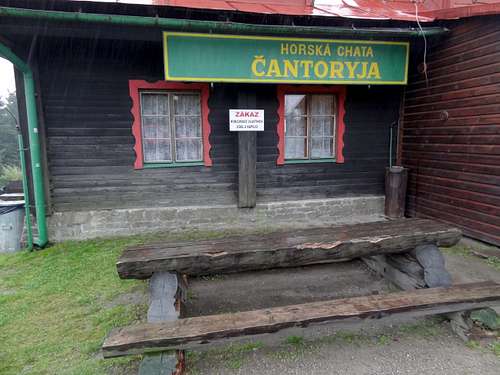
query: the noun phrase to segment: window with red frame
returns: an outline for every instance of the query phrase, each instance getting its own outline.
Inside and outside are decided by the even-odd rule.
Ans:
[[[211,165],[211,160],[209,156],[210,145],[208,139],[210,128],[208,121],[208,87],[203,84],[190,84],[163,82],[150,83],[143,81],[130,81],[130,92],[133,103],[132,112],[134,116],[133,133],[136,140],[135,150],[136,156],[135,168],[184,166],[191,165]]]
[[[279,112],[280,120],[278,125],[279,143],[279,151],[278,164],[301,162],[322,162],[327,161],[343,163],[343,141],[344,125],[343,121],[344,111],[344,87],[311,87],[279,86],[278,93],[280,104]]]

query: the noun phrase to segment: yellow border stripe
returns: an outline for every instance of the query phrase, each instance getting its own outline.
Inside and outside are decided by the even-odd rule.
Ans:
[[[285,37],[250,36],[244,35],[209,34],[197,33],[172,32],[163,31],[164,65],[165,79],[173,81],[210,82],[218,82],[265,83],[276,83],[319,84],[366,84],[373,85],[382,84],[407,85],[408,75],[409,53],[409,42],[399,42],[360,40],[338,39],[291,38]],[[207,78],[197,77],[170,77],[168,69],[168,53],[167,42],[168,36],[192,36],[204,38],[260,40],[280,40],[289,41],[312,42],[345,43],[392,45],[398,45],[406,47],[405,74],[404,81],[380,81],[320,80],[298,80],[276,79],[248,78],[227,78],[211,77]]]

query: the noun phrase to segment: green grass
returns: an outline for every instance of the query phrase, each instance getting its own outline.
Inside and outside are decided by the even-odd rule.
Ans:
[[[118,240],[100,240],[80,242],[65,242],[44,250],[30,253],[26,252],[0,256],[0,374],[104,374],[114,368],[127,367],[134,357],[116,360],[102,360],[99,355],[99,350],[104,337],[113,327],[129,324],[141,318],[145,314],[146,305],[117,304],[112,301],[119,295],[135,290],[146,291],[146,282],[120,280],[116,274],[115,261],[124,247],[134,241],[122,239]]]
[[[138,364],[139,356],[104,360],[100,354],[100,347],[105,337],[112,328],[130,324],[144,319],[147,306],[143,304],[118,303],[120,295],[133,292],[147,294],[147,283],[143,281],[122,280],[117,276],[115,264],[116,260],[126,246],[148,242],[169,240],[173,241],[220,237],[235,234],[237,231],[193,231],[161,235],[155,234],[113,239],[63,242],[40,251],[11,254],[0,254],[0,375],[21,374],[94,375],[133,373]]]
[[[293,336],[288,336],[286,339],[286,343],[295,347],[300,347],[304,346],[304,338],[301,336],[297,336],[291,335]]]
[[[15,165],[7,165],[0,168],[0,186],[2,186],[7,183],[13,181],[21,181],[22,179],[22,173],[20,167]]]
[[[489,257],[486,261],[488,264],[497,270],[500,271],[500,258],[495,256],[491,257]]]

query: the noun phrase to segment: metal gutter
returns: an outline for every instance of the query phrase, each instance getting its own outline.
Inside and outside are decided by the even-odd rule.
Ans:
[[[28,64],[21,59],[9,48],[0,42],[0,56],[8,60],[18,69],[23,73],[28,127],[30,155],[33,179],[36,218],[38,230],[38,240],[34,243],[40,247],[44,247],[48,242],[48,235],[46,219],[44,187],[43,175],[41,165],[41,158],[40,145],[38,131],[38,123],[34,81],[32,71]]]
[[[200,32],[241,33],[259,35],[301,35],[334,36],[362,36],[371,37],[375,36],[396,37],[418,37],[423,35],[427,37],[446,33],[448,29],[441,27],[426,27],[421,30],[417,28],[382,28],[372,27],[358,28],[327,26],[305,26],[267,25],[198,20],[120,15],[101,14],[77,12],[68,12],[7,7],[0,7],[0,16],[29,18],[53,21],[101,23],[117,25],[156,27],[173,30]]]

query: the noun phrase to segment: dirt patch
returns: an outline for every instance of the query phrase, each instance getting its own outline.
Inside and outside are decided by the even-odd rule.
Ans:
[[[384,293],[389,292],[391,287],[388,282],[370,272],[360,260],[351,262],[335,263],[303,267],[278,269],[194,278],[189,280],[188,299],[186,306],[186,316],[197,316],[242,311],[342,298]]]

